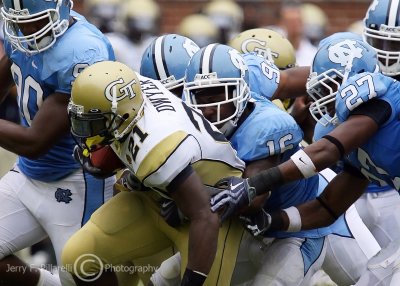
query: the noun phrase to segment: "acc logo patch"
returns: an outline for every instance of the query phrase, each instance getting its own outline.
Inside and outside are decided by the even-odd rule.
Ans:
[[[133,89],[133,85],[137,83],[135,79],[128,83],[117,89],[117,85],[121,85],[125,83],[123,79],[121,78],[117,80],[112,82],[106,87],[105,91],[105,95],[108,100],[112,102],[115,98],[116,101],[119,101],[123,99],[128,96],[131,99],[136,96],[136,95]]]

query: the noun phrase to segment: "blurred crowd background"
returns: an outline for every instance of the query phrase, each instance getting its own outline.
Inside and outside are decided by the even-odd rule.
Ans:
[[[308,65],[316,46],[321,38],[335,32],[349,30],[362,33],[362,20],[371,1],[354,0],[350,1],[339,0],[335,1],[286,1],[264,0],[244,0],[240,1],[228,0],[104,0],[76,0],[74,9],[84,15],[108,35],[116,51],[117,59],[138,70],[143,51],[155,36],[166,33],[177,33],[191,38],[201,47],[212,42],[226,43],[238,33],[251,28],[266,27],[279,31],[286,36],[298,52],[297,61],[299,65]]]

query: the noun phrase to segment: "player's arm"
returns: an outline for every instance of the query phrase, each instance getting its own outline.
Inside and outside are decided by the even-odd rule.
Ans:
[[[243,174],[243,177],[248,178],[253,176],[261,172],[261,171],[269,169],[276,166],[280,163],[280,156],[276,155],[263,159],[254,161],[246,164],[246,166],[245,170]],[[249,207],[249,209],[247,209],[243,212],[251,211],[250,212],[257,210],[260,210],[263,206],[266,200],[269,196],[268,192],[255,198],[252,203]]]
[[[271,230],[289,230],[296,231],[316,228],[330,225],[354,203],[363,193],[370,182],[357,170],[351,169],[355,167],[347,166],[344,171],[337,175],[327,186],[323,192],[318,198],[297,206],[298,207],[291,207],[289,212],[279,211],[271,214]]]
[[[391,107],[385,100],[374,99],[363,104],[354,110],[346,121],[342,123],[326,136],[294,154],[291,159],[274,168],[264,171],[257,175],[249,179],[249,184],[256,189],[257,194],[263,193],[265,189],[269,189],[276,184],[281,184],[303,178],[312,176],[317,172],[331,166],[344,156],[365,143],[378,131],[379,127],[386,122],[391,115]]]
[[[382,100],[370,100],[354,110],[348,119],[337,127],[330,133],[318,141],[299,151],[292,155],[290,159],[276,167],[271,168],[260,173],[245,180],[233,177],[223,179],[231,185],[238,186],[234,189],[230,188],[226,191],[220,192],[211,199],[212,211],[218,210],[227,205],[222,216],[224,220],[231,215],[235,209],[239,209],[246,205],[249,205],[255,197],[273,191],[277,187],[287,182],[310,177],[314,175],[318,172],[334,164],[345,155],[365,143],[378,130],[380,125],[384,124],[391,115],[391,109],[389,104]]]
[[[2,102],[7,95],[9,91],[14,82],[12,78],[11,70],[10,70],[12,63],[8,56],[4,55],[3,55],[0,60],[0,102]]]
[[[206,277],[210,270],[215,257],[217,246],[219,226],[219,219],[217,214],[210,211],[210,196],[200,178],[190,165],[188,166],[170,183],[167,189],[171,191],[171,196],[175,201],[182,212],[190,220],[189,239],[189,251],[187,267],[182,280],[182,285],[202,285]]]
[[[273,96],[272,99],[281,99],[281,100],[289,98],[293,98],[307,94],[306,91],[306,84],[310,71],[310,67],[295,67],[289,69],[280,71],[280,81],[278,87]]]
[[[256,213],[249,217],[242,217],[245,227],[254,235],[259,235],[267,230],[296,232],[302,230],[312,229],[327,226],[331,224],[341,215],[361,196],[365,189],[370,183],[359,170],[349,165],[345,165],[344,171],[339,174],[329,183],[320,196],[315,199],[297,206],[293,206],[286,209],[268,213],[264,211]]]
[[[59,140],[60,137],[68,134],[70,129],[67,108],[69,100],[69,95],[59,93],[55,93],[45,99],[39,110],[33,119],[30,127],[26,127],[4,120],[0,120],[0,146],[14,153],[30,158],[36,158],[44,153]]]

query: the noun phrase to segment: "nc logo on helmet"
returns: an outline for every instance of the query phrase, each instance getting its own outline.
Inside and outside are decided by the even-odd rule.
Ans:
[[[190,58],[199,50],[199,47],[191,40],[187,38],[187,40],[186,38],[183,44],[183,47],[186,51]]]
[[[128,95],[129,99],[135,98],[136,94],[133,89],[133,85],[136,84],[136,80],[134,79],[130,82],[122,87],[118,88],[119,94],[117,91],[117,84],[121,85],[125,83],[123,79],[121,78],[117,80],[112,82],[106,87],[105,94],[106,98],[111,102],[115,100],[118,101],[123,100],[126,96],[127,98]]]
[[[353,40],[344,40],[334,45],[330,46],[328,50],[329,52],[329,59],[333,62],[339,64],[343,67],[345,67],[349,61],[354,59],[355,58],[361,58],[363,49],[359,47],[356,46],[357,42]]]
[[[230,58],[233,64],[236,68],[240,69],[243,74],[248,68],[243,58],[239,53],[237,50],[231,49],[229,52]]]
[[[369,11],[374,11],[378,5],[379,4],[379,0],[374,0],[370,7]]]

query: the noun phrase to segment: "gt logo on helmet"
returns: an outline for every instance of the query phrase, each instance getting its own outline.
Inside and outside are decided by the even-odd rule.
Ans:
[[[120,85],[125,83],[123,79],[121,78],[117,80],[112,82],[106,87],[105,91],[105,95],[108,100],[112,102],[115,100],[115,101],[119,101],[123,99],[128,96],[130,100],[136,96],[136,94],[133,89],[133,85],[136,84],[136,80],[133,80],[127,84],[123,86],[118,89],[119,93],[119,95],[118,96],[117,89],[117,85],[120,84]]]

